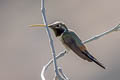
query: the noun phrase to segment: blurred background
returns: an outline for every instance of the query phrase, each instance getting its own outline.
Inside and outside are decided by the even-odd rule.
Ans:
[[[0,0],[0,80],[41,80],[40,75],[42,68],[51,58],[51,51],[49,47],[48,36],[47,36],[45,28],[30,28],[29,25],[34,24],[38,24],[43,23],[41,13],[40,4],[40,0]],[[63,21],[68,27],[69,28],[74,30],[83,41],[95,35],[103,32],[119,24],[120,22],[120,0],[45,0],[45,3],[47,19],[48,23],[51,23],[55,21]],[[119,32],[115,32],[103,37],[98,40],[88,43],[86,45],[90,53],[95,56],[98,60],[104,64],[107,68],[108,69],[104,70],[100,67],[93,63],[90,63],[81,59],[72,52],[71,52],[62,58],[58,60],[58,64],[63,70],[66,75],[72,80],[120,80],[120,57],[119,59],[120,53],[120,32],[118,31]],[[53,37],[53,38],[56,51],[57,54],[62,51],[64,50],[64,48],[59,41],[55,36],[51,30]],[[48,70],[46,74],[46,76],[47,80],[51,80],[54,76],[53,66],[51,65]]]

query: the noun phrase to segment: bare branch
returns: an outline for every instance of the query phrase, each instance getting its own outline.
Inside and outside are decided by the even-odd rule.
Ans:
[[[56,60],[56,56],[53,42],[50,32],[48,26],[45,13],[44,0],[41,0],[41,9],[42,13],[43,21],[46,26],[46,30],[48,34],[50,45],[51,50],[52,52],[54,65],[55,72],[57,76],[57,77],[61,78],[58,72],[57,64]],[[45,80],[44,73],[44,67],[43,70],[41,74],[41,76],[42,80]]]
[[[83,41],[83,44],[85,44],[94,40],[96,40],[103,36],[115,31],[119,31],[120,29],[120,24],[115,27],[109,30],[98,35],[94,35],[96,36],[90,38],[87,40]]]
[[[65,80],[70,80],[63,72],[61,68],[59,67],[58,69],[61,74]]]
[[[44,76],[45,72],[51,64],[52,62],[53,64],[53,59],[51,59],[43,68],[41,72],[41,76],[42,80],[45,80],[45,77]],[[60,59],[59,58],[64,56],[66,53],[66,51],[61,52],[58,56],[57,54],[56,59]]]

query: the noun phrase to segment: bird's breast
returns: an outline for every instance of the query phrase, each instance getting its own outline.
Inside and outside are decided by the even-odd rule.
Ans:
[[[70,49],[64,42],[63,38],[62,37],[63,35],[60,36],[56,38],[60,39],[59,40],[63,45],[67,51],[70,51]]]

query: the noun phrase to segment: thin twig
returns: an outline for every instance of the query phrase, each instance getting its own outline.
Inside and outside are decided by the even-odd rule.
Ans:
[[[63,72],[61,68],[59,67],[58,69],[61,74],[65,80],[70,80]]]
[[[50,43],[50,47],[52,52],[54,65],[55,72],[58,77],[60,77],[58,71],[56,59],[56,56],[53,42],[50,32],[48,26],[45,13],[44,0],[41,0],[41,9],[42,13],[43,21],[46,26],[46,31],[47,31]],[[45,80],[43,72],[42,71],[41,76],[42,80]]]
[[[52,62],[53,64],[53,59],[51,59],[43,68],[41,72],[41,74],[42,80],[45,80],[44,73],[45,75],[45,72],[51,64]],[[56,59],[60,59],[59,58],[64,56],[66,53],[66,51],[61,52],[58,56],[57,54]]]
[[[96,36],[90,38],[87,40],[83,41],[83,44],[85,44],[94,40],[96,40],[103,36],[108,34],[112,32],[120,30],[120,24],[116,26],[109,30],[98,35],[94,35]]]

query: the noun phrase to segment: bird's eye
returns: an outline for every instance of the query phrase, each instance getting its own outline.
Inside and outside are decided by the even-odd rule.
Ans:
[[[58,27],[60,27],[60,24],[57,24],[59,25],[55,25]]]

